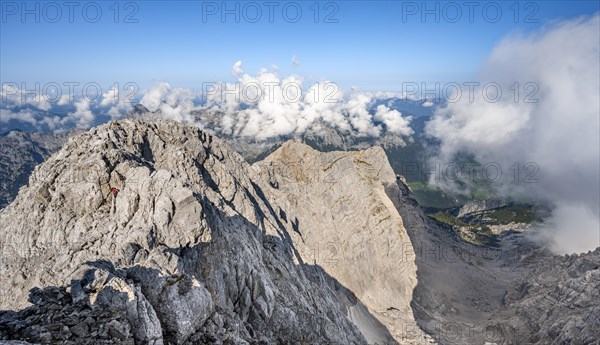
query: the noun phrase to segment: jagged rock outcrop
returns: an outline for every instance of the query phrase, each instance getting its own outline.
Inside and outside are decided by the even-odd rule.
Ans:
[[[161,325],[155,311],[138,288],[124,279],[101,268],[94,268],[87,271],[86,276],[81,280],[74,280],[69,288],[49,287],[42,289],[35,288],[30,292],[29,301],[34,305],[16,313],[10,312],[0,315],[0,335],[16,338],[23,338],[33,342],[45,344],[51,343],[104,344],[133,344],[138,343],[158,345],[164,343]]]
[[[417,283],[412,244],[393,200],[399,201],[400,191],[393,171],[382,148],[376,147],[361,151],[319,153],[303,143],[289,141],[264,160],[253,165],[264,175],[268,175],[270,183],[276,190],[277,199],[291,215],[287,221],[292,223],[301,240],[296,246],[305,260],[311,260],[323,267],[325,271],[356,294],[375,318],[385,326],[384,331],[371,326],[368,312],[354,308],[350,310],[350,316],[372,343],[384,344],[393,341],[386,338],[388,331],[397,342],[404,344],[416,343],[423,344],[428,341],[415,322],[411,307],[412,293]]]
[[[30,174],[34,170],[35,166],[41,163],[60,148],[66,141],[68,134],[44,134],[30,133],[14,130],[0,136],[0,209],[5,207],[12,202],[18,193],[20,187],[26,184]]]
[[[83,324],[76,330],[57,329],[52,319],[70,314],[80,324],[87,307],[100,313],[120,313],[100,330],[88,330],[103,336],[108,328],[107,343],[116,341],[110,330],[117,327],[126,341],[183,344],[187,343],[244,344],[256,342],[291,344],[312,343],[363,344],[367,342],[348,316],[348,308],[364,308],[352,292],[326,273],[320,266],[305,262],[295,244],[301,241],[292,224],[282,220],[282,214],[289,214],[270,196],[269,185],[237,154],[231,151],[218,139],[194,127],[171,122],[146,122],[125,120],[104,125],[69,140],[60,152],[35,169],[27,187],[23,188],[14,202],[0,212],[0,241],[2,252],[0,289],[2,309],[19,309],[27,306],[28,291],[37,288],[51,295],[57,292],[64,297],[40,303],[15,313],[4,313],[0,319],[0,338],[37,341],[42,337],[51,342],[77,340],[86,330]],[[124,182],[115,184],[113,176],[123,176]]]
[[[455,211],[458,218],[463,217],[467,215],[479,212],[491,210],[503,207],[509,205],[509,201],[498,199],[486,199],[482,200],[470,202],[462,206]]]
[[[252,167],[217,138],[194,127],[171,122],[126,120],[106,124],[69,140],[61,151],[36,168],[14,202],[0,212],[0,309],[17,310],[0,312],[0,344],[303,344],[430,343],[429,335],[442,344],[540,344],[555,343],[594,344],[599,339],[600,251],[574,256],[556,257],[527,240],[525,233],[500,233],[497,248],[464,242],[453,230],[426,217],[403,177],[394,175],[381,147],[362,151],[320,153],[298,142],[288,142]]]
[[[600,340],[600,288],[600,247],[593,252],[561,256],[553,255],[546,250],[539,249],[527,254],[523,259],[527,276],[522,277],[518,282],[509,288],[504,298],[505,307],[494,316],[487,326],[515,343],[540,344],[597,344]]]

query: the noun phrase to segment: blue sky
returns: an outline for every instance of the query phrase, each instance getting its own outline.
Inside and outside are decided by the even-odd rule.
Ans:
[[[315,20],[315,2],[281,2],[275,8],[270,23],[268,1],[253,2],[261,9],[262,17],[253,24],[257,8],[244,2],[214,2],[172,1],[167,4],[157,1],[118,2],[119,14],[113,2],[77,2],[71,24],[68,9],[62,2],[55,2],[62,12],[60,18],[55,8],[43,2],[2,1],[1,26],[1,82],[34,83],[75,81],[83,84],[92,81],[105,85],[135,81],[142,87],[150,87],[154,81],[165,81],[180,87],[200,88],[202,82],[232,80],[231,67],[238,60],[242,60],[245,72],[254,74],[262,67],[278,66],[283,74],[298,74],[309,80],[331,79],[344,87],[356,86],[364,90],[395,91],[401,82],[463,81],[473,79],[479,66],[502,37],[514,31],[528,32],[536,30],[555,21],[598,12],[598,1],[477,2],[470,21],[468,7],[461,1],[453,3],[462,11],[459,17],[455,7],[445,2],[357,1],[317,2],[319,13]],[[231,13],[222,21],[222,3],[230,9],[239,8],[239,24]],[[435,14],[422,15],[424,9],[431,9],[440,16],[437,24]],[[333,23],[325,23],[326,16],[335,11]],[[301,8],[302,16],[294,23],[297,7]],[[22,9],[32,10],[38,14],[28,14],[23,18]],[[103,11],[95,24],[96,6]],[[501,8],[502,14],[495,20],[497,7]],[[137,22],[125,23],[128,14],[133,13],[129,19]],[[299,64],[292,64],[292,56],[296,56]]]

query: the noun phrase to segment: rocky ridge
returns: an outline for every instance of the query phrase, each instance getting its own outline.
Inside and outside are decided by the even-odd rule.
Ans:
[[[363,344],[366,340],[346,315],[345,306],[361,305],[353,294],[330,277],[318,266],[305,264],[294,243],[292,225],[281,220],[279,206],[272,203],[259,176],[239,155],[231,151],[219,140],[193,127],[172,122],[146,123],[138,121],[120,121],[101,126],[70,140],[61,151],[36,169],[15,201],[0,213],[2,253],[2,280],[0,284],[2,310],[27,307],[28,290],[42,288],[42,296],[51,295],[48,303],[33,290],[28,300],[36,305],[19,312],[16,317],[2,315],[2,336],[40,342],[50,335],[53,343],[65,335],[69,341],[77,341],[77,329],[56,330],[61,318],[71,315],[79,325],[87,316],[72,311],[92,309],[90,318],[97,320],[94,311],[118,314],[116,319],[125,338],[141,343],[197,343],[202,336],[207,343],[295,343],[325,341],[334,343]],[[115,172],[125,177],[125,185],[115,196],[111,179]],[[108,342],[119,343],[107,325],[96,334],[109,334]],[[41,304],[53,312],[41,312],[36,306]]]
[[[106,343],[244,343],[318,343],[361,344],[368,342],[353,321],[353,313],[369,324],[368,331],[393,344],[394,336],[356,295],[307,254],[303,232],[316,234],[309,224],[300,223],[280,201],[281,193],[261,177],[258,167],[251,167],[218,139],[196,128],[172,122],[146,122],[125,120],[101,126],[70,140],[61,151],[36,169],[14,203],[0,212],[3,275],[10,278],[0,282],[3,309],[25,309],[0,316],[0,334],[5,338],[44,342],[77,342],[90,336]],[[401,288],[404,297],[395,305],[405,313],[410,297],[411,285]],[[125,178],[115,194],[115,175]],[[404,231],[396,211],[397,233]],[[406,264],[407,273],[414,272],[415,265]]]
[[[394,174],[381,147],[361,151],[320,153],[298,142],[288,142],[251,167],[219,139],[199,129],[173,122],[124,120],[104,125],[71,139],[60,152],[37,167],[13,204],[0,211],[1,274],[0,287],[0,309],[18,310],[0,312],[0,344],[48,343],[81,344],[420,344],[435,342],[442,344],[544,344],[553,343],[598,344],[600,282],[600,251],[568,256],[556,256],[528,241],[526,234],[509,232],[498,235],[498,246],[493,248],[465,242],[452,230],[429,219],[417,203],[405,179]]]

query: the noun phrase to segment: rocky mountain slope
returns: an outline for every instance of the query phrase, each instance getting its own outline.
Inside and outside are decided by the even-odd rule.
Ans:
[[[518,279],[518,284],[514,284],[508,288],[503,300],[505,306],[485,326],[506,338],[512,339],[517,343],[546,344],[600,344],[600,338],[600,251],[599,247],[593,252],[561,256],[556,256],[544,250],[536,250],[524,256],[522,262],[524,275]]]
[[[462,239],[453,229],[427,218],[417,203],[408,185],[404,184],[401,188],[402,194],[399,209],[414,248],[418,283],[413,293],[412,305],[418,325],[442,344],[599,344],[600,336],[599,300],[600,290],[600,249],[585,254],[561,256],[554,255],[531,240],[526,233],[506,232],[497,236],[498,246],[475,245]]]
[[[0,211],[0,309],[13,310],[0,312],[0,344],[427,344],[597,344],[600,337],[600,251],[570,256],[555,256],[527,239],[527,233],[506,232],[496,236],[495,247],[465,242],[454,229],[426,216],[404,178],[394,174],[383,149],[377,147],[351,152],[319,152],[299,142],[289,141],[252,166],[217,138],[197,128],[168,121],[123,120],[106,124],[70,139],[59,152],[37,167],[13,203]]]
[[[120,121],[107,124],[71,139],[62,150],[36,169],[15,201],[0,213],[2,254],[2,280],[0,284],[2,309],[17,309],[34,305],[16,313],[4,313],[0,318],[0,334],[5,338],[54,343],[65,340],[81,343],[93,338],[115,343],[252,343],[258,341],[269,343],[317,343],[364,344],[368,335],[392,341],[394,336],[356,295],[317,262],[305,245],[308,234],[317,234],[319,222],[302,224],[285,205],[277,203],[283,195],[259,175],[260,167],[252,167],[219,140],[193,127],[171,122]],[[394,288],[403,293],[401,300],[389,305],[407,311],[412,285]],[[365,297],[377,295],[377,291],[367,291],[370,277],[354,278],[366,287],[359,291]],[[396,210],[394,238],[407,240]],[[414,263],[407,262],[403,273],[408,277],[399,280],[414,283]],[[381,193],[382,187],[375,182],[364,185],[365,194]],[[352,321],[360,319],[365,325],[357,327]],[[343,270],[341,276],[351,276]]]
[[[361,151],[321,153],[300,142],[289,141],[264,160],[255,164],[277,190],[277,202],[292,214],[297,228],[302,237],[302,243],[298,245],[304,258],[315,254],[324,270],[353,292],[389,331],[395,340],[401,343],[426,343],[415,322],[411,308],[412,292],[416,285],[416,264],[405,254],[412,251],[412,246],[401,217],[392,199],[399,195],[399,189],[395,175],[382,148],[376,147]],[[368,320],[363,316],[364,310],[352,307],[350,311],[351,320],[364,332],[371,343],[385,344],[391,341],[380,336],[380,332],[368,326]]]
[[[42,134],[30,133],[14,130],[0,136],[0,209],[5,207],[12,202],[18,193],[20,187],[27,183],[29,176],[36,166],[44,161],[53,153],[59,150],[67,139],[68,134]]]

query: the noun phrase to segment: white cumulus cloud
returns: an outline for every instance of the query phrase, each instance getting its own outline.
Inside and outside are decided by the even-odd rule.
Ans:
[[[235,83],[215,83],[214,87],[207,94],[204,109],[222,113],[221,132],[227,135],[247,137],[263,140],[274,137],[300,135],[317,122],[323,122],[349,135],[360,137],[377,137],[386,131],[408,137],[413,133],[409,127],[411,117],[403,117],[400,112],[391,110],[385,105],[380,105],[374,115],[370,109],[374,100],[378,98],[377,94],[354,91],[346,94],[335,82],[323,81],[307,86],[302,78],[294,75],[281,78],[278,69],[269,70],[263,69],[255,76],[244,74],[239,61],[234,64],[233,70],[238,77]]]
[[[241,76],[244,72],[242,66],[242,61],[237,61],[234,65],[231,72],[234,77],[237,77]]]

